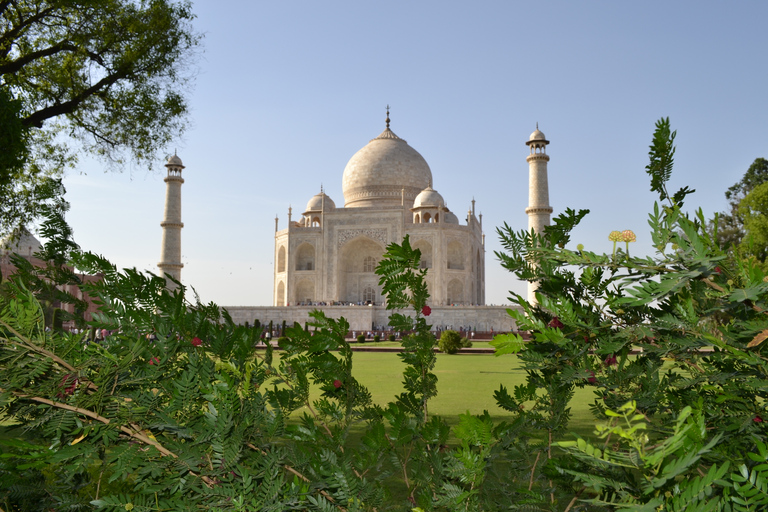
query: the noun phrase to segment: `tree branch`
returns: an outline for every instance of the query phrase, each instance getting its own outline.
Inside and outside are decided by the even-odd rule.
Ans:
[[[52,6],[39,12],[25,20],[20,16],[21,23],[13,27],[11,30],[0,35],[0,47],[10,49],[11,45],[9,43],[14,40],[28,27],[33,24],[38,22],[46,17],[57,8]],[[12,3],[11,0],[5,0],[0,5],[0,14]]]
[[[64,51],[76,52],[78,48],[68,41],[62,41],[51,46],[22,56],[17,59],[0,66],[0,74],[4,75],[16,73],[26,65],[38,59],[51,56]],[[102,59],[98,55],[90,53],[87,54],[93,58],[98,58],[97,62],[103,65]]]
[[[310,483],[310,479],[292,467],[288,465],[283,465],[284,468],[291,473],[305,482]],[[324,490],[319,490],[319,493],[335,505],[338,510],[345,512],[346,510],[335,502],[334,498]],[[258,452],[264,456],[268,454],[263,450],[262,450],[251,443],[246,443],[247,446],[253,450]]]
[[[25,399],[45,404],[61,409],[81,414],[107,425],[111,424],[111,420],[100,415],[90,410],[51,400],[41,397],[34,396],[16,392],[11,392],[18,398]],[[178,455],[161,445],[157,440],[153,439],[139,431],[137,426],[133,426],[133,429],[123,426],[119,426],[120,431],[132,438],[136,439],[146,444],[154,446],[162,455],[178,459]],[[205,482],[207,486],[212,487],[216,483],[207,476],[201,476],[190,470],[189,474],[200,478]],[[6,391],[0,388],[1,393]]]
[[[90,410],[82,408],[40,397],[13,392],[15,397],[46,404],[57,408],[66,410],[89,417],[106,425],[110,424],[111,420],[100,415]],[[176,454],[164,447],[158,442],[140,432],[133,430],[121,425],[120,430],[131,437],[153,446],[159,450],[163,455],[178,458]]]
[[[6,322],[0,319],[0,324],[21,340],[21,343],[5,338],[8,342],[22,345],[26,348],[32,351],[50,358],[63,367],[73,372],[77,372],[76,369],[64,360],[57,356],[53,353],[28,341],[22,335]]]
[[[22,120],[22,124],[27,127],[32,126],[41,128],[44,121],[50,118],[73,112],[85,99],[102,90],[107,88],[116,82],[130,75],[130,69],[119,70],[105,77],[97,83],[74,96],[71,100],[44,108],[28,116]]]

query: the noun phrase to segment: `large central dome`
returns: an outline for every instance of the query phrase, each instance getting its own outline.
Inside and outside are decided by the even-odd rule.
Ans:
[[[373,139],[350,159],[344,170],[342,184],[345,203],[345,207],[363,207],[400,206],[404,190],[405,207],[410,208],[416,196],[433,182],[430,168],[424,158],[404,140],[395,135],[389,128],[389,119],[387,115],[386,128],[378,137]]]

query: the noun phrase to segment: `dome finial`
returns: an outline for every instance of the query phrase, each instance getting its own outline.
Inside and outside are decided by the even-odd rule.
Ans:
[[[324,193],[323,186],[322,182],[321,185],[320,193],[322,194]]]
[[[389,129],[390,125],[390,119],[389,115],[390,107],[388,104],[386,107],[386,128]]]

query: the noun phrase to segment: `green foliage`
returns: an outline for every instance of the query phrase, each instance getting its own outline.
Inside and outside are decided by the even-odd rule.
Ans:
[[[602,441],[603,449],[587,440],[579,438],[575,441],[559,442],[559,446],[583,464],[582,468],[562,470],[589,488],[599,491],[599,496],[589,501],[593,504],[617,506],[621,509],[641,509],[649,507],[658,507],[665,503],[672,510],[699,510],[719,501],[712,488],[724,485],[723,479],[729,467],[727,461],[719,467],[714,463],[704,475],[699,474],[681,485],[679,475],[693,473],[703,455],[708,454],[721,438],[715,434],[705,446],[703,440],[707,437],[703,416],[692,417],[692,407],[684,407],[673,424],[671,433],[653,442],[646,430],[645,414],[637,412],[636,402],[628,402],[615,411],[606,408],[605,413],[610,419],[609,423],[597,425],[597,438]]]
[[[356,341],[359,343],[364,343],[365,341],[365,336],[364,334],[361,334],[357,335]]]
[[[140,167],[151,168],[162,150],[185,129],[188,108],[184,96],[188,90],[191,76],[190,60],[200,43],[200,36],[193,30],[191,5],[185,1],[161,0],[138,2],[130,0],[22,0],[0,3],[0,205],[0,230],[4,234],[42,214],[36,208],[41,192],[37,188],[45,180],[59,178],[65,167],[77,163],[76,147],[102,159],[112,166],[122,166],[130,160]]]
[[[69,228],[53,218],[49,226],[54,239],[46,250],[63,249],[77,271],[104,276],[100,282],[79,285],[101,305],[89,327],[113,331],[103,343],[84,343],[83,337],[46,329],[45,309],[38,298],[46,291],[36,288],[61,270],[56,257],[47,268],[26,267],[5,282],[0,297],[0,405],[4,416],[18,424],[0,448],[0,501],[4,510],[39,510],[94,507],[107,510],[377,510],[391,492],[384,482],[396,474],[401,486],[390,508],[409,509],[416,501],[429,508],[445,482],[442,468],[451,455],[443,451],[450,431],[442,419],[428,416],[427,404],[435,392],[433,340],[418,303],[413,311],[416,318],[404,342],[404,392],[385,407],[372,404],[369,392],[352,377],[352,352],[345,338],[349,325],[314,311],[308,330],[295,324],[278,340],[282,353],[277,364],[268,345],[263,353],[254,351],[261,330],[234,324],[228,314],[213,304],[187,303],[183,288],[169,293],[161,277],[116,268],[103,258],[79,251],[71,242]],[[402,292],[422,297],[423,282],[408,281]],[[363,423],[362,440],[350,442],[349,433]],[[320,398],[310,399],[309,386],[320,388]],[[410,270],[389,265],[395,277]]]
[[[547,441],[543,446],[549,460],[541,472],[552,480],[554,503],[571,493],[583,501],[620,510],[734,510],[738,505],[728,468],[757,466],[747,455],[768,441],[763,419],[768,392],[768,361],[764,354],[767,329],[768,283],[763,270],[754,261],[729,258],[706,228],[707,222],[700,210],[691,217],[679,209],[688,189],[669,196],[666,186],[671,177],[674,135],[666,118],[658,122],[647,169],[660,199],[649,216],[650,236],[657,253],[652,257],[631,257],[619,249],[615,255],[570,250],[560,242],[578,218],[570,212],[554,220],[554,227],[542,235],[502,230],[503,245],[512,254],[499,254],[502,264],[522,278],[538,282],[537,305],[516,297],[524,313],[513,313],[519,329],[531,332],[530,342],[510,335],[493,341],[500,353],[517,351],[526,368],[527,383],[509,391],[502,385],[496,395],[500,406],[514,413],[532,429],[545,429]],[[590,387],[595,394],[592,410],[597,420],[609,423],[596,431],[600,444],[589,440],[568,441],[569,403],[576,387]]]
[[[387,297],[387,309],[407,309],[413,307],[420,318],[421,310],[426,304],[429,295],[425,279],[427,269],[418,268],[421,255],[420,250],[411,248],[408,234],[406,235],[401,244],[389,244],[382,260],[376,270],[376,274],[380,276],[380,283],[383,287],[382,291]],[[403,330],[409,330],[414,326],[410,321],[402,320]],[[397,329],[400,325],[389,324]]]
[[[150,163],[155,150],[165,147],[183,125],[182,120],[187,108],[181,94],[187,81],[184,64],[199,43],[199,36],[192,31],[191,22],[194,16],[188,3],[162,0],[148,3],[138,3],[122,0],[50,2],[45,0],[3,3],[0,9],[2,48],[0,52],[0,73],[3,83],[23,102],[22,126],[40,128],[50,119],[52,129],[64,129],[84,144],[85,148],[114,160],[119,160],[119,151],[127,148],[138,162]]]
[[[21,117],[22,113],[22,102],[14,97],[7,87],[0,86],[0,187],[6,188],[13,180],[14,173],[18,172],[23,166],[27,158],[26,130],[22,123]]]
[[[674,143],[676,132],[671,130],[669,117],[657,120],[652,143],[649,149],[649,163],[646,167],[646,172],[651,176],[651,191],[659,194],[660,201],[668,200],[672,206],[682,207],[685,197],[694,191],[685,187],[671,196],[668,194],[667,183],[671,177],[674,161],[675,148]]]
[[[313,311],[310,325],[283,326],[280,358],[274,358],[271,346],[255,351],[261,329],[237,325],[217,305],[187,302],[184,288],[169,293],[162,277],[116,268],[104,259],[78,250],[63,219],[63,203],[49,210],[50,264],[42,270],[19,262],[20,272],[3,283],[0,295],[0,413],[11,422],[0,445],[0,508],[31,510],[98,508],[108,510],[321,510],[325,511],[422,510],[540,510],[735,511],[764,509],[768,504],[768,342],[768,278],[756,260],[729,258],[709,232],[701,211],[690,217],[679,208],[688,189],[670,197],[665,189],[671,176],[674,134],[665,119],[657,126],[649,169],[659,199],[648,219],[655,255],[634,258],[619,248],[612,254],[568,249],[571,233],[588,212],[567,210],[543,233],[500,231],[505,252],[497,254],[506,268],[538,284],[536,304],[514,296],[522,311],[509,311],[526,337],[507,334],[492,340],[498,354],[517,353],[526,381],[509,389],[503,381],[494,395],[499,406],[510,413],[511,421],[496,425],[489,414],[459,416],[450,447],[448,422],[428,411],[437,389],[435,344],[427,319],[431,311],[419,252],[405,239],[389,246],[377,270],[392,313],[389,326],[402,333],[403,391],[385,404],[373,404],[370,392],[353,377],[347,322]],[[56,284],[72,282],[97,299],[101,308],[86,327],[113,331],[106,341],[94,342],[46,326],[53,303],[75,303],[75,297],[58,293]],[[593,390],[594,438],[575,438],[569,433],[570,403],[577,388]],[[101,282],[78,284],[72,271],[104,276]]]
[[[735,205],[752,190],[757,186],[768,181],[768,161],[764,158],[756,158],[747,170],[741,180],[730,187],[725,193],[726,198],[730,201],[735,201]]]
[[[467,340],[460,335],[456,330],[446,330],[441,333],[440,339],[438,341],[438,348],[443,352],[447,354],[455,354],[464,346]]]
[[[716,239],[722,249],[736,252],[740,258],[754,253],[750,250],[757,246],[752,242],[742,248],[742,242],[747,232],[744,216],[745,212],[740,207],[742,202],[754,189],[768,180],[768,161],[764,158],[756,158],[745,173],[741,180],[730,187],[725,193],[729,206],[728,211],[717,214],[714,220],[710,221],[708,229]]]
[[[753,257],[764,264],[768,255],[768,181],[754,187],[739,203],[738,212],[743,221],[745,238],[740,245],[738,254],[743,257]]]
[[[428,416],[428,401],[436,395],[436,386],[437,378],[432,371],[437,360],[433,350],[436,342],[424,317],[431,312],[426,302],[429,296],[425,277],[428,269],[420,269],[420,250],[411,248],[408,234],[400,245],[390,244],[376,270],[383,291],[387,296],[387,310],[410,308],[415,312],[414,318],[397,312],[390,317],[390,327],[395,330],[412,333],[403,337],[402,342],[403,349],[399,356],[406,365],[403,382],[405,391],[398,399],[398,403],[425,423]]]

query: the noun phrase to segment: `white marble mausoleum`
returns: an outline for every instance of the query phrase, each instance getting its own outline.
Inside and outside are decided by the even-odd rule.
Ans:
[[[482,215],[476,217],[474,200],[461,220],[448,208],[444,199],[434,187],[433,176],[429,165],[417,151],[390,129],[390,119],[387,113],[386,129],[351,157],[343,172],[343,207],[322,191],[309,200],[304,211],[294,216],[290,209],[287,228],[279,229],[276,218],[274,289],[274,306],[312,305],[320,304],[380,305],[384,302],[375,269],[389,243],[400,243],[407,234],[412,246],[421,250],[423,268],[428,268],[427,277],[431,304],[435,306],[485,305],[485,255]]]

